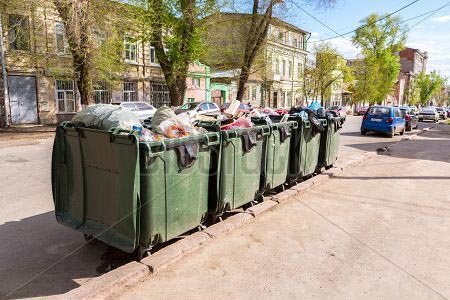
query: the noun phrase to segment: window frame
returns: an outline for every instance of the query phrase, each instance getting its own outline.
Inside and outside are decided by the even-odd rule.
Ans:
[[[191,82],[193,87],[197,88],[201,88],[201,81],[200,79],[202,78],[198,77],[192,77],[192,81]],[[197,83],[198,80],[198,85]]]
[[[133,102],[137,101],[137,82],[133,81],[124,81],[122,87],[122,101],[125,102]],[[133,87],[132,89],[126,89],[130,87],[130,86],[134,86]]]
[[[57,111],[60,112],[65,113],[69,113],[76,112],[76,87],[75,82],[74,80],[56,79],[55,78],[55,83],[54,81],[55,87],[56,96],[55,98],[57,106]],[[73,106],[73,110],[69,110],[67,109],[68,105],[68,102],[72,102]],[[71,92],[73,98],[71,99],[67,97],[70,93]],[[59,104],[63,101],[64,109],[61,109],[61,105]],[[68,85],[64,88],[58,88],[63,85]],[[60,98],[60,96],[61,95],[64,97]],[[70,90],[70,86],[71,84],[71,88]]]
[[[156,50],[154,46],[151,45],[153,44],[149,44],[149,57],[148,59],[149,65],[159,65],[159,63],[156,54]],[[153,52],[153,56],[152,54]]]
[[[67,38],[65,30],[65,25],[61,22],[55,22],[54,28],[55,32],[55,49],[57,54],[65,55],[69,54],[69,45],[67,41]],[[62,48],[61,52],[58,44],[58,36],[61,36],[63,45],[63,50]],[[57,28],[60,27],[59,29]]]
[[[8,36],[8,49],[16,51],[31,51],[30,28],[30,23],[28,15],[14,14],[8,14],[7,30]],[[18,37],[17,30],[18,26],[25,33],[23,36],[19,36],[19,38],[25,36],[26,40],[26,47],[18,49]],[[11,23],[11,17],[16,17],[18,22],[13,26]],[[11,39],[12,31],[14,31],[15,38],[13,42]],[[27,24],[24,29],[24,23]],[[20,24],[18,23],[20,18]]]
[[[139,63],[138,62],[138,43],[137,41],[133,41],[133,38],[129,36],[125,36],[124,39],[124,61],[128,63],[135,64]],[[133,59],[131,54],[133,53],[132,47],[134,47],[134,59]]]
[[[110,84],[106,82],[95,82],[93,85],[93,98],[95,103],[98,104],[110,104],[112,101],[112,89]],[[105,97],[108,100],[104,101]]]

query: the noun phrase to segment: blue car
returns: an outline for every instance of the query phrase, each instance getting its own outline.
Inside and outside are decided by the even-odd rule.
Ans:
[[[398,107],[382,106],[371,106],[364,115],[361,127],[361,134],[365,135],[368,131],[388,134],[391,138],[397,133],[403,135],[405,131],[405,120],[403,116]]]

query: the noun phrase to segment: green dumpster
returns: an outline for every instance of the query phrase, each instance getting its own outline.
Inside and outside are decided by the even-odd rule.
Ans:
[[[271,130],[270,134],[267,138],[267,151],[263,179],[263,188],[265,191],[282,186],[287,180],[290,160],[291,140],[291,135],[293,130],[297,128],[297,122],[292,121],[279,123],[275,120],[270,126]]]
[[[321,135],[320,150],[319,154],[318,169],[331,167],[336,161],[338,157],[339,144],[340,138],[340,130],[345,119],[341,117],[328,117],[323,121],[327,123],[325,127],[325,131]]]
[[[319,132],[315,131],[310,121],[298,116],[292,116],[288,119],[297,121],[298,125],[297,129],[294,129],[292,136],[291,143],[290,168],[288,178],[290,182],[297,180],[314,173],[318,163],[320,143],[320,138],[321,134]]]
[[[158,142],[140,143],[141,167],[141,197],[142,201],[140,229],[140,244],[146,248],[150,248],[154,245],[169,240],[198,226],[207,218],[208,210],[209,187],[211,152],[214,146],[219,144],[219,134],[215,132],[192,136],[184,138],[170,139]],[[184,159],[189,151],[188,147],[198,145],[197,159],[191,162]]]
[[[210,191],[211,196],[210,201],[210,211],[213,216],[220,216],[223,212],[232,210],[251,202],[258,198],[262,193],[260,188],[262,171],[266,148],[265,138],[270,134],[270,127],[265,125],[248,128],[242,128],[230,130],[220,131],[221,141],[220,145],[215,152],[215,168],[211,171],[212,183]],[[218,125],[211,126],[201,125],[210,130],[216,131],[220,130]]]
[[[201,224],[208,212],[208,191],[211,148],[220,141],[218,133],[201,134],[184,138],[167,140],[159,142],[139,143],[136,135],[118,130],[110,132],[84,128],[75,128],[69,123],[64,123],[57,128],[52,159],[52,185],[56,217],[60,223],[94,237],[110,245],[130,253],[139,247],[147,249],[157,243],[166,241],[194,228]],[[187,157],[186,146],[196,151],[196,159]]]

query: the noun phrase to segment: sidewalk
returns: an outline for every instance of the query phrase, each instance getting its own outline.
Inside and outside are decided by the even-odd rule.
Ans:
[[[449,275],[450,259],[448,252],[450,248],[450,202],[447,197],[450,177],[450,126],[439,125],[414,140],[400,142],[391,147],[391,151],[375,157],[342,173],[325,184],[292,199],[223,238],[218,238],[201,249],[132,287],[128,287],[119,294],[113,295],[109,299],[164,299],[171,298],[236,299],[272,298],[281,299],[301,298],[312,299],[445,299],[450,297]]]

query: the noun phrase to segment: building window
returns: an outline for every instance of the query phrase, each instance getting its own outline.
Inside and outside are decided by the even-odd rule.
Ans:
[[[137,61],[137,42],[132,39],[133,38],[127,37],[126,37],[124,41],[125,51],[125,60],[128,62],[136,63]]]
[[[195,98],[187,98],[187,102],[195,102]]]
[[[285,92],[281,92],[281,106],[283,107],[287,107],[286,102],[285,104],[286,96],[285,98],[286,93]]]
[[[149,60],[150,64],[158,64],[158,61],[156,55],[156,51],[154,46],[150,45],[149,48]]]
[[[111,103],[111,88],[109,84],[105,82],[98,82],[94,84],[93,89],[94,87],[93,93],[93,97],[96,104],[102,103],[105,104]]]
[[[300,78],[302,77],[303,71],[303,67],[302,63],[298,63],[298,76],[296,77]]]
[[[287,103],[286,107],[288,107],[292,106],[292,92],[287,92]]]
[[[55,26],[56,47],[56,49],[57,53],[66,54],[68,53],[68,45],[65,33],[65,29],[63,24],[61,23],[56,23]]]
[[[282,74],[284,78],[286,75],[286,60],[283,60],[282,65]]]
[[[276,63],[275,68],[275,70],[276,74],[280,74],[280,60],[277,58],[275,62]]]
[[[137,101],[137,97],[136,93],[137,89],[137,85],[136,82],[124,82],[123,85],[123,101],[127,101],[125,102],[132,101]]]
[[[289,65],[288,74],[289,78],[292,78],[293,69],[293,65],[292,61],[289,61]]]
[[[29,39],[29,22],[27,16],[17,15],[9,15],[8,20],[8,32],[9,48],[13,50],[30,50]]]
[[[74,81],[68,80],[56,80],[55,82],[57,101],[58,112],[75,112],[75,96]]]
[[[253,87],[252,90],[252,100],[256,100],[257,96],[257,87]]]
[[[150,82],[150,99],[151,103],[154,107],[158,108],[164,105],[169,106],[170,106],[170,97],[168,88],[166,84],[162,83],[154,82]]]
[[[198,77],[193,77],[192,80],[192,86],[199,88],[200,86],[200,78]]]
[[[298,40],[295,38],[292,46],[297,48],[298,46]]]
[[[300,35],[299,43],[298,44],[298,48],[305,50],[304,43],[304,36],[302,35]]]

